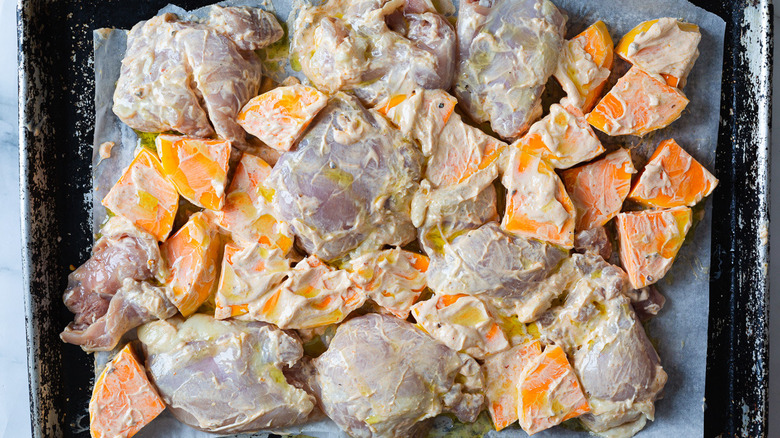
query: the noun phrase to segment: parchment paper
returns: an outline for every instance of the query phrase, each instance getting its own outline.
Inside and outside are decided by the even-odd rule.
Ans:
[[[655,345],[669,378],[664,390],[664,398],[656,403],[656,419],[636,436],[644,438],[702,436],[707,343],[711,220],[711,202],[707,200],[694,209],[695,223],[671,270],[657,286],[668,300],[660,315],[647,324],[648,335]],[[683,0],[553,0],[556,5],[568,14],[567,37],[572,37],[597,20],[605,21],[615,42],[624,34],[642,21],[666,16],[680,18],[699,25],[702,37],[699,49],[701,54],[692,71],[684,91],[690,102],[680,119],[667,128],[641,138],[600,136],[607,146],[630,146],[637,165],[642,166],[660,141],[671,137],[709,169],[713,171],[718,130],[725,21]],[[133,131],[119,121],[111,110],[112,97],[126,43],[125,31],[104,29],[95,32],[96,106],[95,149],[93,165],[95,194],[94,198],[93,227],[96,233],[106,217],[100,201],[132,159],[138,141]],[[166,411],[139,433],[138,437],[214,437],[179,423]],[[302,75],[291,68],[284,45],[289,42],[289,30],[283,40],[264,54],[266,73],[279,83],[287,74]],[[473,436],[484,433],[488,424],[484,415],[477,424],[463,429],[444,416],[436,420],[430,436]],[[295,0],[239,0],[219,3],[255,6],[274,11],[279,19],[290,29]],[[321,421],[277,432],[318,437],[345,437],[331,421]],[[587,437],[585,432],[558,427],[535,435],[541,437]],[[116,143],[111,159],[99,160],[98,146],[107,140]],[[525,433],[516,427],[499,432],[489,431],[486,437],[525,437]],[[616,57],[613,81],[628,67]],[[173,5],[163,9],[185,16],[187,12]],[[264,437],[268,434],[260,433],[241,437]],[[202,16],[204,9],[191,12],[194,16]]]

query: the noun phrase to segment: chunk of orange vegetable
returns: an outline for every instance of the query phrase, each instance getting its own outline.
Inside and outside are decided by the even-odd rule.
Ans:
[[[95,382],[89,406],[91,437],[99,438],[131,437],[161,413],[165,408],[165,404],[147,377],[144,366],[138,360],[131,345],[127,344],[107,365]]]
[[[272,323],[283,329],[309,329],[341,322],[353,311],[362,306],[366,300],[365,292],[353,285],[346,270],[338,270],[331,267],[315,256],[310,256],[300,262],[288,273],[288,277],[280,286],[269,292],[261,299],[250,303],[248,316],[259,321]]]
[[[525,368],[521,374],[517,388],[519,392],[518,415],[519,424],[527,434],[531,435],[559,424],[568,419],[590,412],[590,407],[576,376],[562,348],[556,345],[548,345],[540,355],[533,359]]]
[[[293,241],[293,234],[289,225],[282,221],[277,220],[271,204],[274,194],[274,190],[265,186],[264,182],[273,168],[259,157],[245,153],[238,165],[226,195],[225,204],[221,211],[216,212],[220,226],[231,233],[233,240],[246,243],[259,243],[278,247],[286,255],[292,247]]]
[[[214,289],[219,274],[219,257],[221,250],[221,242],[216,225],[209,221],[203,213],[194,213],[189,219],[185,225],[161,245],[161,252],[166,261],[171,273],[168,284],[169,298],[178,309],[185,318],[195,312],[200,305],[207,301]]]
[[[691,225],[692,216],[691,209],[687,207],[677,207],[671,209],[621,213],[617,215],[616,222],[620,245],[620,259],[634,289],[639,289],[659,281],[669,271]]]
[[[229,141],[181,137],[169,135],[159,135],[155,140],[158,153],[161,159],[163,170],[182,196],[197,206],[213,210],[221,209],[224,202],[224,193],[227,180],[228,163],[232,146]]]
[[[427,90],[419,89],[410,94],[400,94],[392,97],[383,105],[379,107],[378,111],[387,116],[399,129],[405,135],[420,143],[421,149],[425,156],[430,156],[435,149],[444,128],[448,123],[458,100],[443,90]]]
[[[452,186],[464,182],[477,173],[489,168],[497,168],[497,161],[507,146],[507,144],[463,122],[459,116],[455,114],[449,118],[440,135],[439,140],[429,160],[425,175],[434,187]]]
[[[642,23],[627,33],[621,40],[615,48],[615,52],[622,58],[649,73],[661,75],[669,86],[681,88],[685,83],[687,77],[699,55],[698,46],[701,39],[701,34],[697,25],[666,17],[648,21]]]
[[[481,360],[487,355],[503,351],[510,347],[509,343],[503,331],[482,301],[475,297],[463,294],[455,295],[440,295],[412,306],[412,313],[420,328],[455,351],[461,351]]]
[[[630,190],[632,174],[636,173],[628,150],[621,148],[594,162],[564,171],[561,176],[567,191],[577,211],[577,217],[575,231],[580,231],[602,226],[620,212],[623,203]]]
[[[289,151],[293,144],[321,109],[327,105],[327,96],[314,88],[297,84],[275,88],[250,100],[238,114],[237,121],[248,133],[257,137],[270,147],[280,151]]]
[[[596,128],[609,135],[631,135],[642,136],[652,131],[666,127],[680,116],[689,101],[681,91],[661,82],[635,66],[630,69],[604,97],[587,117],[588,122]]]
[[[717,179],[704,167],[684,150],[671,138],[660,143],[642,172],[639,179],[629,194],[629,198],[645,205],[664,208],[668,208],[680,206],[693,206],[712,193],[718,183]]]
[[[507,190],[506,212],[500,225],[505,231],[523,237],[539,239],[568,248],[573,248],[575,220],[575,208],[561,180],[550,165],[540,157],[516,148],[512,152],[502,182]]]
[[[524,369],[530,361],[542,353],[540,341],[532,341],[499,353],[488,356],[485,360],[483,366],[486,386],[485,393],[487,399],[488,409],[496,430],[501,430],[518,420],[518,391],[517,384]]]
[[[527,133],[513,145],[533,155],[537,155],[544,159],[553,167],[559,169],[565,169],[582,162],[590,160],[601,154],[605,150],[593,131],[580,110],[572,106],[564,107],[558,104],[553,104],[550,108],[550,113],[542,119],[533,124]]]
[[[160,163],[154,155],[146,149],[142,149],[102,201],[103,205],[114,213],[124,216],[137,226],[155,236],[158,241],[164,241],[171,231],[178,206],[178,194],[175,187],[166,177]]]
[[[396,248],[367,254],[349,261],[345,268],[350,274],[350,280],[378,305],[399,318],[406,319],[409,315],[411,306],[415,304],[426,287],[427,283],[425,274],[429,264],[429,258],[423,255]]]
[[[225,245],[220,278],[215,298],[215,318],[222,319],[248,314],[249,304],[262,298],[281,283],[287,275],[290,269],[289,262],[279,248],[256,243],[243,245],[233,242]]]
[[[613,62],[613,42],[606,26],[602,21],[598,21],[570,40],[565,42],[555,74],[556,78],[566,92],[568,100],[585,113],[589,112],[600,96],[603,89],[607,82]]]

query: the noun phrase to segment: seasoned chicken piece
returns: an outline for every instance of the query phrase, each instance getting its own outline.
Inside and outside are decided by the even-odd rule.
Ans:
[[[581,231],[575,234],[574,243],[574,251],[581,253],[600,255],[604,260],[609,261],[612,255],[613,247],[608,232],[604,227],[595,227],[593,228]]]
[[[640,289],[627,291],[626,295],[628,296],[634,309],[640,321],[644,322],[656,316],[664,307],[666,299],[658,290],[654,284]]]
[[[110,299],[106,313],[84,329],[71,329],[71,324],[61,335],[62,340],[71,344],[80,345],[85,351],[105,351],[112,350],[126,332],[145,323],[174,316],[179,311],[167,298],[165,288],[152,286],[146,282],[140,282],[128,278],[123,281],[122,287]]]
[[[408,141],[383,117],[372,110],[365,110],[355,98],[339,92],[320,113],[299,143],[296,150],[282,155],[266,181],[266,185],[276,191],[273,202],[280,219],[291,224],[300,244],[307,252],[327,261],[339,259],[352,252],[358,253],[376,250],[385,245],[402,246],[415,238],[415,231],[410,216],[411,196],[417,188],[421,174],[422,156],[416,147]]]
[[[220,321],[204,314],[195,314],[185,320],[179,317],[147,324],[138,330],[139,338],[145,347],[147,355],[146,366],[160,394],[176,418],[192,427],[214,433],[227,434],[255,431],[268,428],[276,428],[300,423],[306,420],[314,407],[314,398],[304,391],[291,385],[284,374],[285,370],[298,362],[304,353],[298,337],[268,324],[258,322]]]
[[[292,45],[295,58],[299,60],[304,73],[318,88],[330,93],[340,90],[352,90],[367,106],[374,106],[400,94],[408,94],[418,87],[429,89],[449,89],[452,82],[456,45],[455,31],[447,20],[439,14],[429,0],[331,0],[319,6],[306,6],[297,17]]]
[[[240,51],[252,51],[265,48],[283,37],[284,31],[274,15],[261,9],[246,7],[225,7],[217,5],[212,5],[204,24],[222,33],[233,41]]]
[[[86,350],[111,350],[126,331],[150,320],[172,316],[176,311],[160,288],[138,283],[148,280],[164,281],[168,273],[162,260],[156,238],[138,228],[121,216],[113,216],[101,230],[102,236],[94,246],[92,257],[69,275],[67,288],[63,297],[65,305],[76,316],[60,336],[64,341],[80,345]]]
[[[278,25],[269,24],[273,17],[246,9],[214,8],[212,17],[207,22],[218,27],[213,28],[206,24],[179,21],[174,14],[168,13],[137,24],[129,33],[127,47],[115,93],[113,110],[120,119],[134,129],[146,132],[176,131],[190,136],[208,137],[214,134],[243,146],[246,134],[234,119],[244,105],[258,93],[261,77],[261,64],[256,55],[245,49],[259,46],[281,36]],[[229,36],[222,32],[238,32]]]
[[[422,421],[444,412],[452,412],[462,421],[470,422],[475,420],[483,405],[483,376],[475,360],[465,355],[460,355],[409,323],[388,315],[369,314],[351,320],[339,326],[326,352],[304,366],[304,378],[314,393],[321,408],[336,424],[352,437],[408,437],[424,428]]]
[[[553,309],[542,317],[539,322],[543,338],[563,346],[570,358],[591,406],[591,412],[580,417],[584,425],[593,432],[612,437],[624,437],[633,435],[643,428],[647,420],[654,419],[654,402],[659,396],[667,379],[657,354],[635,314],[625,293],[629,286],[626,274],[620,269],[606,262],[598,256],[574,254],[571,258],[581,275],[560,307]]]
[[[477,122],[490,122],[493,130],[505,139],[514,139],[523,134],[535,120],[541,116],[541,95],[546,82],[557,66],[558,56],[563,44],[566,17],[548,0],[491,0],[487,1],[465,0],[460,3],[458,22],[459,60],[454,90],[462,107]]]
[[[469,231],[455,238],[452,243],[444,246],[443,256],[433,257],[427,273],[429,287],[438,293],[455,294],[461,293],[476,296],[498,309],[503,316],[516,315],[521,322],[532,322],[550,306],[551,301],[561,293],[570,280],[572,267],[565,263],[567,253],[554,246],[539,241],[510,236],[504,233],[495,222],[490,222],[475,230]]]

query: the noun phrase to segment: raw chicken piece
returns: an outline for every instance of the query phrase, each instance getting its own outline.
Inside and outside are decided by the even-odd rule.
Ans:
[[[305,7],[296,19],[293,46],[294,56],[298,59],[305,74],[319,89],[330,93],[340,90],[352,90],[367,106],[375,106],[398,94],[410,94],[415,88],[436,89],[449,89],[452,82],[456,47],[455,31],[447,20],[439,14],[429,0],[331,0],[321,5]]]
[[[87,351],[105,351],[112,350],[126,332],[145,323],[174,316],[179,311],[167,298],[165,288],[152,286],[145,282],[140,282],[128,278],[123,281],[123,285],[109,301],[106,313],[83,330],[73,330],[70,325],[61,335],[63,341],[80,346]]]
[[[574,244],[574,248],[575,252],[599,255],[605,260],[609,261],[612,255],[613,247],[609,235],[605,227],[595,227],[575,233]]]
[[[459,60],[454,91],[465,111],[477,122],[490,122],[493,130],[505,139],[514,139],[523,134],[535,120],[541,116],[541,96],[546,82],[555,70],[562,46],[566,19],[549,0],[493,0],[487,1],[463,0],[460,5],[458,24]]]
[[[225,7],[217,5],[212,5],[204,24],[222,33],[233,41],[240,51],[253,51],[267,47],[283,37],[284,31],[274,15],[261,9],[246,7]]]
[[[127,49],[114,96],[113,110],[120,119],[134,129],[147,132],[177,131],[189,136],[208,137],[214,134],[243,146],[246,134],[234,119],[244,105],[258,93],[261,77],[261,64],[256,55],[246,49],[270,43],[281,37],[279,24],[269,24],[273,17],[246,9],[224,8],[212,8],[212,17],[206,22],[214,25],[179,21],[174,14],[167,13],[138,24],[129,32]],[[222,32],[237,32],[229,36]]]
[[[490,222],[475,230],[469,231],[455,238],[451,244],[444,246],[443,256],[432,258],[427,274],[429,287],[438,293],[455,294],[462,293],[478,297],[494,307],[504,316],[516,315],[521,322],[532,322],[550,306],[551,301],[563,291],[571,275],[571,267],[565,263],[567,252],[539,241],[510,236],[504,233],[495,222]]]
[[[63,341],[80,345],[86,350],[111,350],[125,331],[158,317],[168,317],[175,313],[175,309],[168,315],[171,305],[159,289],[131,281],[157,280],[164,283],[167,272],[155,237],[141,230],[121,216],[113,216],[101,230],[102,236],[95,245],[92,257],[69,275],[69,282],[63,298],[68,309],[75,314],[74,321],[60,334]]]
[[[408,437],[425,427],[421,421],[445,411],[452,412],[462,421],[473,422],[483,407],[483,376],[476,361],[465,355],[460,355],[407,322],[388,315],[368,314],[350,320],[339,327],[326,352],[310,362],[304,369],[304,377],[314,393],[322,409],[336,424],[352,437]]]
[[[640,321],[644,322],[654,317],[663,309],[666,299],[658,290],[655,285],[651,285],[637,290],[629,290],[626,294],[630,299],[635,312]]]
[[[418,228],[419,242],[428,255],[432,257],[442,252],[445,245],[450,242],[460,233],[467,230],[477,228],[490,221],[499,220],[496,205],[497,196],[495,186],[488,184],[484,190],[479,191],[479,183],[476,179],[466,184],[460,184],[450,187],[432,189],[427,179],[421,182],[421,187],[415,195],[412,201],[412,218],[414,225]]]
[[[635,314],[626,295],[629,283],[626,275],[621,269],[607,263],[598,256],[574,254],[572,259],[581,277],[574,285],[562,306],[554,309],[540,319],[539,323],[543,337],[564,347],[570,358],[591,406],[591,413],[579,417],[584,425],[593,432],[617,437],[633,435],[643,428],[647,420],[654,418],[654,401],[658,398],[668,377],[660,365],[659,358]]]
[[[146,348],[147,358],[146,366],[160,394],[177,419],[195,428],[215,433],[228,434],[255,431],[267,428],[277,428],[306,421],[314,407],[314,397],[288,383],[284,371],[299,361],[304,353],[299,338],[268,324],[258,322],[220,321],[204,314],[195,314],[186,320],[177,317],[144,325],[138,332],[139,338]]]
[[[339,259],[354,251],[358,253],[376,250],[385,245],[402,246],[415,238],[415,231],[410,216],[410,202],[421,175],[422,155],[414,145],[405,139],[383,116],[372,110],[365,110],[355,98],[338,92],[314,121],[294,151],[283,154],[267,179],[266,185],[277,192],[272,201],[280,219],[290,224],[305,251],[327,261]]]

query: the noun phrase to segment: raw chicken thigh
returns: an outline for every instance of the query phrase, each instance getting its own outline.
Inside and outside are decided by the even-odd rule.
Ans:
[[[138,334],[147,352],[147,368],[160,394],[175,416],[181,421],[195,428],[215,433],[228,434],[255,431],[266,428],[275,428],[299,423],[306,420],[314,407],[314,400],[311,395],[287,382],[284,371],[299,361],[303,354],[303,349],[299,338],[264,322],[220,321],[204,314],[195,314],[185,320],[179,317],[147,324],[139,329]]]
[[[455,238],[451,244],[444,246],[443,257],[433,257],[427,273],[429,287],[439,294],[466,294],[479,297],[495,307],[506,316],[515,315],[523,322],[531,322],[544,312],[569,281],[569,269],[562,268],[568,254],[554,246],[536,240],[513,237],[503,232],[495,222],[490,222],[475,230],[469,231]]]
[[[330,93],[340,90],[352,90],[367,106],[374,106],[396,95],[411,93],[415,88],[438,89],[449,89],[452,83],[456,46],[456,34],[451,24],[437,12],[429,0],[331,0],[321,6],[306,6],[297,17],[293,44],[294,56],[298,59],[305,74],[319,88]]]
[[[485,1],[465,0],[460,3],[458,23],[459,60],[454,91],[462,107],[477,122],[490,122],[493,130],[503,138],[514,139],[523,134],[542,113],[541,96],[546,82],[555,70],[562,46],[566,19],[549,0],[493,0]]]
[[[474,421],[483,406],[483,377],[478,365],[472,358],[455,352],[406,321],[388,315],[369,314],[350,320],[338,327],[327,351],[304,367],[305,378],[325,413],[352,437],[408,437],[425,427],[422,421],[444,412],[452,412],[462,421]]]
[[[543,338],[562,346],[570,357],[591,406],[591,412],[579,418],[590,431],[616,437],[631,436],[643,428],[648,419],[654,419],[654,401],[658,399],[667,379],[657,354],[647,337],[644,328],[636,316],[626,295],[629,285],[626,275],[621,269],[607,263],[600,256],[573,254],[572,259],[581,276],[570,291],[562,306],[551,310],[539,320]]]
[[[101,230],[102,236],[95,245],[91,258],[69,275],[68,287],[64,294],[64,301],[69,310],[75,314],[74,321],[60,334],[63,341],[82,346],[86,351],[109,350],[114,348],[121,337],[129,330],[149,321],[171,317],[177,312],[176,307],[168,301],[164,289],[150,285],[144,281],[164,281],[166,269],[162,260],[156,238],[137,228],[122,216],[114,216]]]
[[[146,132],[177,131],[186,135],[202,137],[218,136],[241,145],[245,139],[245,132],[234,120],[245,103],[258,93],[261,77],[261,63],[252,51],[270,44],[282,36],[281,28],[273,16],[263,11],[240,8],[218,8],[213,9],[206,24],[180,21],[174,14],[167,13],[138,24],[129,32],[127,48],[114,96],[114,113],[131,128]]]
[[[327,261],[339,259],[353,251],[362,252],[379,249],[384,245],[402,246],[415,238],[415,230],[410,217],[411,199],[421,177],[422,155],[414,145],[403,137],[386,119],[374,111],[364,109],[356,98],[338,92],[317,117],[294,151],[283,154],[266,181],[267,186],[276,191],[273,202],[280,219],[290,223],[303,248],[309,253]]]

